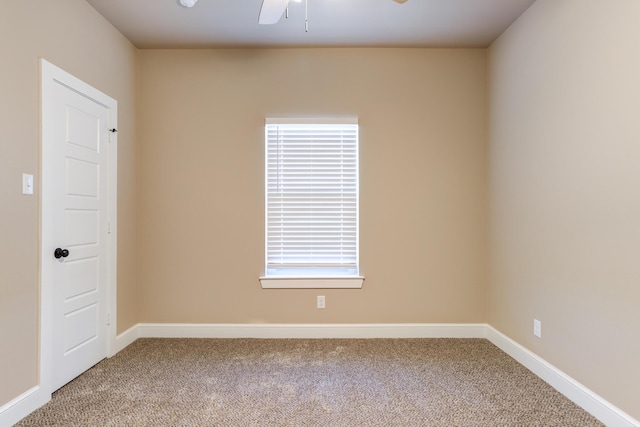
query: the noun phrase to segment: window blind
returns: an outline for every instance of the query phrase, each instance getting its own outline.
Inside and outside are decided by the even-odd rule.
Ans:
[[[280,121],[266,123],[266,276],[320,277],[355,276],[358,272],[358,123],[284,123]]]

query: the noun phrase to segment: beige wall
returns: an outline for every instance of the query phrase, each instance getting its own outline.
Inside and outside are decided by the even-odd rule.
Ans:
[[[44,58],[87,82],[118,100],[119,114],[119,214],[119,331],[137,322],[135,307],[135,245],[134,240],[135,200],[135,140],[134,136],[136,49],[83,0],[30,0],[13,2],[3,1],[0,16],[0,127],[2,133],[0,139],[0,330],[0,406],[37,384],[38,337],[39,241],[39,57]],[[21,196],[21,173],[35,174],[35,196]]]
[[[491,47],[489,56],[491,233],[490,323],[639,420],[640,370],[637,365],[640,358],[640,93],[640,2],[628,0],[539,0]],[[542,340],[532,337],[532,318],[542,320]]]
[[[487,220],[485,50],[373,49],[302,49],[248,50],[165,50],[140,52],[140,130],[138,235],[140,244],[140,322],[268,323],[401,322],[485,322]],[[264,272],[264,117],[284,115],[357,115],[360,121],[361,233],[361,270],[366,279],[362,290],[262,290],[257,278]],[[316,294],[328,297],[326,310],[315,309]]]

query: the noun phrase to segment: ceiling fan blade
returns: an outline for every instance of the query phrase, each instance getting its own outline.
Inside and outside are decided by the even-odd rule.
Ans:
[[[288,0],[263,0],[261,8],[258,22],[265,25],[274,24],[278,22],[282,16],[288,4]]]

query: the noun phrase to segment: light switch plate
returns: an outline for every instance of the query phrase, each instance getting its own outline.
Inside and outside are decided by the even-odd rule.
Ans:
[[[22,194],[25,195],[33,195],[34,193],[34,176],[31,174],[22,174]]]

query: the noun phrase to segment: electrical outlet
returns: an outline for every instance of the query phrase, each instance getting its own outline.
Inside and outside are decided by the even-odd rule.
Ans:
[[[317,296],[317,308],[320,309],[324,309],[325,307],[325,296]]]
[[[541,338],[541,321],[534,319],[533,324],[533,332],[536,337]]]

